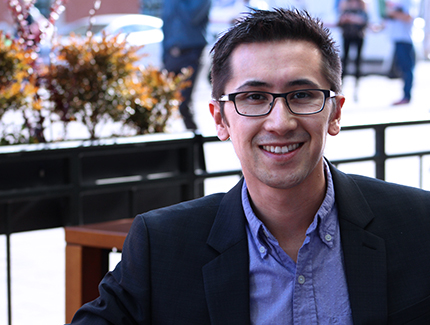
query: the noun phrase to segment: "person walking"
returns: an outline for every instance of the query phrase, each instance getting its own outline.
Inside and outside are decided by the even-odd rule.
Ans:
[[[190,80],[192,85],[182,91],[183,101],[179,107],[186,129],[194,131],[198,129],[191,109],[192,95],[197,77],[201,65],[200,60],[204,49],[207,44],[206,35],[209,13],[211,5],[211,0],[164,0],[162,13],[164,38],[163,41],[163,56],[162,58],[165,69],[176,74],[181,72],[181,69],[190,67],[194,70]]]
[[[361,70],[362,50],[364,42],[365,32],[369,20],[366,8],[366,3],[362,0],[343,0],[340,4],[340,15],[338,25],[342,30],[343,50],[342,65],[343,69],[342,78],[347,74],[350,49],[351,47],[355,47],[356,51],[355,61],[355,77],[356,81],[354,99],[357,100],[357,91],[359,78],[361,77]]]
[[[415,62],[416,64],[415,50],[412,39],[413,16],[411,14],[411,0],[397,0],[395,1],[386,1],[386,7],[387,27],[390,28],[390,32],[391,38],[394,43],[394,54],[393,63],[395,67],[400,73],[403,83],[403,95],[401,99],[393,103],[393,105],[399,105],[408,104],[411,100],[412,94],[411,94],[413,83]]]

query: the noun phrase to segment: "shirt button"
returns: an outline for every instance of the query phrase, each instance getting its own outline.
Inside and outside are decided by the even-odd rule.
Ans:
[[[305,282],[305,277],[302,275],[301,274],[298,278],[298,283],[300,284],[304,284]]]
[[[264,248],[266,247],[260,246],[259,250],[261,254],[262,252],[262,254],[265,253],[266,249]]]
[[[328,242],[330,242],[332,240],[332,236],[330,234],[326,234],[325,236],[325,240]]]

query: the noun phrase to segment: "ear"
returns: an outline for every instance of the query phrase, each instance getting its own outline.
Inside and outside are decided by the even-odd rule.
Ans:
[[[340,95],[337,95],[335,99],[335,103],[333,109],[333,111],[331,112],[328,130],[328,133],[333,136],[337,135],[340,131],[341,127],[340,123],[341,117],[341,110],[343,106],[345,101],[345,97]]]
[[[211,100],[209,104],[209,106],[210,112],[214,120],[217,132],[217,134],[218,138],[222,141],[229,139],[230,135],[228,130],[228,126],[225,120],[222,116],[221,111],[220,105],[218,101]]]

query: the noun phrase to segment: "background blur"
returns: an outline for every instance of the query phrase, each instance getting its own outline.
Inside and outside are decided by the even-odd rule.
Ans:
[[[367,0],[372,25],[382,28],[367,31],[363,53],[363,77],[357,90],[353,77],[347,76],[344,81],[344,93],[347,99],[343,111],[342,125],[349,125],[423,119],[430,120],[430,107],[427,94],[430,81],[430,0],[413,0],[416,19],[414,25],[414,41],[418,59],[412,102],[407,106],[392,107],[391,103],[397,99],[402,87],[400,79],[389,79],[388,75],[392,62],[393,46],[384,28],[380,0]],[[11,234],[12,302],[13,324],[64,324],[64,288],[65,250],[64,232],[62,228]],[[196,121],[204,136],[215,135],[215,129],[206,104],[210,98],[210,87],[207,77],[209,66],[208,62],[210,45],[214,42],[218,34],[227,28],[235,18],[249,6],[263,9],[293,6],[308,10],[311,14],[320,17],[332,31],[336,40],[341,44],[341,34],[336,25],[338,0],[279,0],[267,1],[251,0],[246,3],[240,0],[214,0],[208,30],[208,45],[203,68],[199,76],[193,97]],[[103,0],[96,15],[119,14],[142,14],[160,17],[163,3],[159,0]],[[430,129],[411,127],[401,132],[393,132],[390,136],[388,148],[394,152],[399,149],[422,147],[422,150],[428,150]],[[366,154],[365,137],[344,137],[341,132],[340,136],[328,139],[326,155],[329,159]],[[66,9],[55,25],[58,33],[69,30],[83,18],[84,23],[94,5],[94,1],[82,0],[69,0],[66,4]],[[205,149],[208,171],[240,168],[230,143],[226,142],[219,146],[209,146]],[[7,324],[6,253],[6,236],[0,235],[0,324]],[[403,163],[387,167],[387,180],[413,186],[419,186],[417,179]],[[236,176],[218,180],[209,180],[205,185],[205,194],[228,190],[237,180]],[[0,29],[13,33],[14,29],[8,9],[6,1],[0,0]],[[40,19],[49,15],[50,0],[37,0],[36,5],[41,15]],[[372,176],[372,166],[365,165],[349,167],[346,171]],[[430,159],[426,159],[422,168],[425,172],[424,188],[430,191]],[[160,59],[155,49],[149,62],[159,65]],[[183,132],[183,126],[179,123],[173,126],[172,132]],[[120,254],[112,254],[111,265],[115,265]],[[353,94],[358,90],[358,100],[353,100]]]
[[[211,44],[217,35],[228,27],[232,21],[245,11],[247,6],[262,9],[267,9],[275,7],[295,7],[309,11],[313,15],[319,17],[331,29],[336,40],[341,44],[341,37],[339,28],[335,26],[338,16],[338,8],[340,0],[328,0],[324,1],[314,0],[213,0],[208,31],[208,39]],[[393,48],[387,32],[384,28],[372,28],[376,26],[382,26],[384,22],[383,16],[384,12],[383,0],[365,0],[369,12],[370,22],[363,51],[364,66],[363,73],[372,74],[387,74],[391,64]],[[118,14],[143,14],[160,17],[163,4],[163,0],[102,0],[100,8],[95,15]],[[414,41],[416,46],[418,58],[430,58],[430,23],[425,24],[426,21],[430,21],[430,0],[411,0],[413,4],[415,20],[414,27]],[[82,0],[70,0],[65,2],[66,9],[55,24],[58,32],[67,31],[67,26],[89,16],[89,12],[94,6],[94,1]],[[0,29],[7,30],[13,32],[13,22],[7,7],[7,2],[3,0],[0,4]],[[49,17],[49,9],[53,0],[36,0],[35,7],[39,10],[41,15],[45,17]]]

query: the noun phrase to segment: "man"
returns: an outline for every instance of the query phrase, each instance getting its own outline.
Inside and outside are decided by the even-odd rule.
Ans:
[[[413,84],[415,63],[416,63],[415,50],[412,38],[412,34],[413,18],[410,13],[412,4],[410,0],[397,0],[393,1],[387,1],[386,7],[387,23],[391,37],[394,43],[394,65],[400,73],[403,83],[403,95],[400,100],[396,101],[393,105],[402,105],[407,104],[410,102],[412,95],[411,93]]]
[[[183,101],[179,107],[186,129],[195,131],[197,128],[191,108],[190,108],[194,86],[200,67],[200,58],[204,49],[207,44],[206,37],[206,32],[208,21],[209,12],[211,5],[211,0],[164,0],[162,17],[163,19],[163,31],[164,35],[163,44],[163,58],[164,68],[176,74],[180,73],[183,68],[192,68],[194,72],[190,79],[192,85],[182,91]]]
[[[339,94],[341,85],[341,65],[339,55],[327,30],[305,13],[286,10],[254,12],[222,36],[213,49],[213,99],[210,106],[220,140],[231,140],[241,162],[244,178],[227,194],[221,193],[146,213],[137,217],[124,244],[122,260],[113,272],[108,273],[100,285],[100,298],[80,308],[74,319],[75,324],[364,324],[427,324],[430,320],[430,281],[429,270],[430,243],[427,238],[430,228],[430,194],[425,191],[387,183],[369,178],[343,174],[322,157],[327,134],[336,135],[340,130],[341,109],[345,98]]]
[[[369,20],[366,4],[364,0],[342,0],[339,5],[340,17],[339,15],[338,26],[342,29],[343,52],[342,64],[343,70],[343,77],[346,75],[348,67],[350,51],[350,48],[355,48],[356,51],[354,63],[355,67],[355,79],[354,100],[358,101],[358,82],[361,76],[362,51],[367,27]]]

